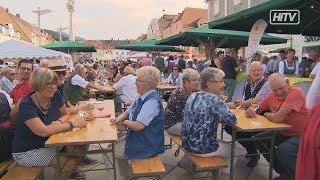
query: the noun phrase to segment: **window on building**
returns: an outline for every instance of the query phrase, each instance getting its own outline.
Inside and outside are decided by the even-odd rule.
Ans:
[[[235,5],[239,5],[241,2],[241,0],[233,0],[234,4]]]
[[[218,15],[220,13],[219,10],[220,9],[219,4],[219,0],[215,0],[213,3],[213,7],[214,15]]]

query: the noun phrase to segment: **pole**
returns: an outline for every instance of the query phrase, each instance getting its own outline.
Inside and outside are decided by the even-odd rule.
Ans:
[[[53,12],[49,9],[47,9],[41,10],[39,6],[38,5],[38,9],[34,11],[32,11],[32,12],[37,14],[38,16],[38,44],[40,47],[41,43],[41,31],[40,16],[51,12]]]
[[[40,47],[41,45],[41,31],[40,26],[41,28],[40,23],[40,15],[41,17],[40,12],[40,8],[38,5],[38,43]]]
[[[62,27],[60,26],[59,30],[60,36],[59,40],[62,41],[62,34],[61,30],[62,32]]]

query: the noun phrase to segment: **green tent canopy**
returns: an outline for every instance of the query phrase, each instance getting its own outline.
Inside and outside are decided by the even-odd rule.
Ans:
[[[173,46],[163,45],[157,45],[158,41],[154,39],[149,39],[151,40],[144,40],[142,41],[129,44],[122,45],[114,47],[117,49],[123,49],[137,51],[162,51],[179,52],[183,52],[185,51],[181,49]]]
[[[95,48],[96,47],[94,47],[90,45],[85,44],[74,41],[60,41],[58,42],[57,42],[41,46],[41,47],[45,48],[59,51],[68,53],[77,52],[97,52]]]
[[[209,38],[212,38],[216,48],[236,48],[248,46],[249,32],[237,31],[227,30],[213,29],[209,29],[208,26],[202,26],[202,27],[191,29],[185,32],[168,37],[164,39],[160,40],[158,44],[163,45],[173,45],[190,46],[199,47],[199,45],[209,42]],[[268,44],[273,44],[286,43],[288,39],[284,39],[264,34],[262,38],[260,43],[265,45]]]
[[[252,7],[213,21],[208,23],[210,29],[223,29],[245,31],[249,32],[256,21],[260,19],[264,19],[268,24],[265,32],[269,33],[290,34],[299,34],[313,36],[319,36],[320,32],[320,0],[268,0],[270,1]],[[269,21],[270,17],[270,10],[300,10],[300,23],[296,25],[271,25]]]

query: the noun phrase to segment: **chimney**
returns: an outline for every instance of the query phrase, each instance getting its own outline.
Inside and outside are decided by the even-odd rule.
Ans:
[[[9,13],[9,9],[7,8],[6,7],[6,12]]]
[[[16,18],[17,16],[20,20],[20,14],[16,14]]]

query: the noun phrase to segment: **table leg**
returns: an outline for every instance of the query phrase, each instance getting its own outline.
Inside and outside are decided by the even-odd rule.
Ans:
[[[272,132],[271,143],[269,158],[269,180],[272,180],[273,170],[273,158],[274,154],[275,140],[275,136],[276,132],[273,130]]]
[[[112,145],[112,159],[113,157],[112,162],[113,162],[112,165],[114,176],[114,180],[116,180],[116,170],[115,155],[115,147],[113,142]]]
[[[230,162],[231,160],[230,165],[230,174],[229,179],[232,180],[233,180],[233,168],[235,153],[234,155],[235,151],[235,147],[236,135],[236,129],[234,125],[232,128],[232,135],[231,150],[231,158]]]
[[[54,147],[56,148],[56,154],[57,168],[56,170],[58,179],[61,180],[61,173],[62,169],[61,171],[60,156],[60,150],[59,146]]]

